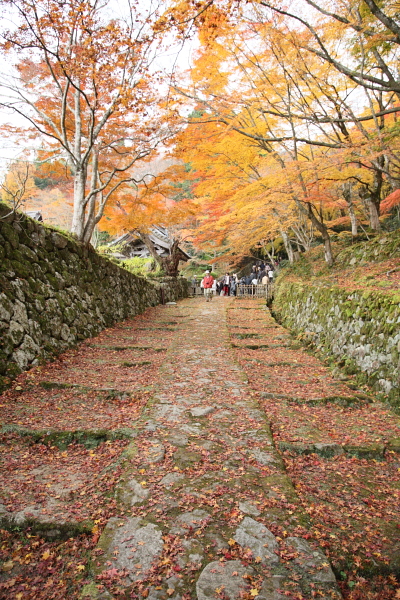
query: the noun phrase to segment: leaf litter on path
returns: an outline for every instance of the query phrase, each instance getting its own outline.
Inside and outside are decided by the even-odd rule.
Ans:
[[[343,581],[341,585],[344,596],[350,600],[392,600],[400,589],[395,574],[399,572],[400,462],[397,454],[391,451],[389,445],[384,458],[367,460],[343,454],[327,459],[313,453],[304,455],[286,450],[282,456],[303,507],[311,519],[310,535],[324,548]],[[249,383],[270,420],[275,443],[304,444],[331,443],[350,448],[356,454],[366,448],[378,445],[384,446],[400,438],[400,419],[390,408],[359,391],[349,378],[351,385],[332,377],[328,369],[314,356],[300,348],[281,348],[276,342],[286,333],[266,311],[260,325],[261,302],[241,300],[230,307],[228,321],[235,332],[244,312],[235,309],[246,305],[246,331],[259,332],[258,344],[268,346],[262,350],[234,348],[239,361],[249,378]]]
[[[0,399],[7,423],[14,423],[19,414],[24,427],[31,427],[54,420],[57,428],[74,429],[78,420],[92,427],[104,419],[104,428],[126,425],[130,418],[139,429],[135,442],[136,452],[126,460],[120,473],[117,459],[127,442],[106,442],[91,450],[73,443],[66,452],[39,444],[32,446],[13,433],[6,441],[16,448],[6,456],[10,462],[10,480],[16,508],[25,507],[22,490],[32,484],[27,500],[36,500],[43,510],[61,485],[74,487],[65,514],[94,519],[93,533],[60,543],[6,532],[1,556],[4,564],[14,563],[9,571],[0,571],[0,590],[13,597],[46,599],[52,597],[78,599],[85,584],[92,589],[111,590],[114,597],[144,598],[149,596],[192,600],[197,578],[204,565],[238,561],[248,569],[243,598],[257,597],[266,574],[261,558],[232,538],[247,515],[273,533],[279,545],[279,560],[292,575],[280,585],[285,598],[308,600],[322,592],[312,586],[306,594],[298,585],[303,575],[292,576],[300,555],[285,541],[292,536],[308,539],[314,548],[332,539],[334,543],[324,546],[343,571],[343,593],[348,600],[362,600],[353,593],[361,590],[373,600],[391,600],[397,581],[378,575],[365,582],[362,576],[370,558],[359,549],[355,555],[361,566],[351,562],[352,546],[340,553],[340,543],[348,538],[348,530],[332,526],[342,500],[350,515],[344,524],[351,529],[354,515],[362,515],[351,504],[364,477],[369,479],[371,489],[380,483],[378,464],[342,456],[337,469],[344,481],[355,480],[344,500],[328,474],[333,462],[311,455],[299,458],[287,452],[282,455],[295,487],[284,471],[263,414],[255,406],[258,397],[272,426],[276,442],[301,434],[302,423],[310,428],[304,439],[311,440],[314,420],[322,435],[331,433],[340,439],[341,408],[335,405],[298,405],[298,400],[324,398],[333,388],[336,394],[354,395],[354,389],[332,378],[325,366],[298,347],[289,347],[291,339],[287,332],[273,321],[259,300],[219,299],[206,306],[202,299],[186,300],[173,307],[157,307],[136,318],[112,328],[60,357],[60,361],[20,376],[11,394]],[[101,561],[101,548],[92,549],[109,517],[118,517],[122,525],[127,518],[144,518],[149,523],[158,523],[164,534],[160,557],[147,574],[136,564],[137,581],[132,588],[123,585],[124,573],[110,565],[94,583],[87,568],[90,549],[92,566]],[[368,442],[375,433],[382,435],[390,416],[374,404],[374,414],[355,442]],[[105,387],[124,392],[128,402],[140,396],[139,406],[128,407],[102,395]],[[146,361],[151,352],[151,365],[135,367],[136,380],[130,379],[120,362]],[[357,431],[356,410],[369,410],[362,403],[348,408],[353,437]],[[367,539],[383,552],[386,548],[383,537],[375,528]],[[36,383],[49,382],[74,384],[74,389],[44,389]],[[243,336],[230,338],[235,348],[231,348],[221,308],[227,308],[230,331]],[[386,478],[394,475],[395,459],[383,469]],[[354,535],[362,536],[366,525],[360,516]],[[281,378],[272,388],[272,373],[282,366]],[[327,523],[319,522],[325,512],[312,509],[319,504],[326,506]],[[393,517],[386,502],[381,509],[383,519]],[[135,495],[126,497],[124,486],[131,481]],[[76,504],[76,489],[84,492],[81,506]],[[63,407],[76,415],[58,417]],[[306,474],[304,486],[298,485],[303,468]],[[148,391],[152,401],[142,414]],[[24,470],[24,455],[32,471]],[[107,402],[113,406],[112,415],[107,414]],[[60,464],[63,475],[51,470]],[[331,508],[327,495],[336,495]],[[381,519],[375,510],[370,519]],[[169,347],[168,356],[158,350]],[[246,388],[243,370],[250,381]],[[374,508],[371,494],[365,497]],[[261,397],[269,392],[276,398]],[[140,545],[131,550],[140,553]],[[266,347],[248,349],[249,345]]]

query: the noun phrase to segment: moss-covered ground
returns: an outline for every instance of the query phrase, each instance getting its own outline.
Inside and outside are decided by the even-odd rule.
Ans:
[[[302,255],[299,262],[284,268],[281,275],[287,280],[295,280],[309,281],[320,285],[326,283],[354,289],[373,290],[383,292],[400,292],[400,231],[394,231],[377,234],[366,240],[358,241],[355,237],[354,242],[346,236],[345,240],[332,242],[335,264],[330,268],[324,259],[323,247],[319,245]]]

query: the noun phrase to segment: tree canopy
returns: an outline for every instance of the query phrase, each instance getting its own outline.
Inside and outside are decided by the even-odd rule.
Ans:
[[[214,0],[193,2],[171,0],[144,14],[139,5],[131,5],[123,18],[115,18],[94,0],[85,0],[81,3],[6,0],[3,8],[18,16],[15,27],[2,30],[2,49],[14,57],[15,71],[2,77],[2,106],[26,118],[29,127],[9,125],[3,129],[12,136],[41,135],[41,160],[64,164],[70,176],[73,206],[72,231],[82,240],[88,242],[97,223],[112,233],[131,230],[145,236],[153,223],[181,230],[196,244],[235,259],[260,249],[268,251],[279,237],[290,260],[294,260],[297,251],[309,248],[316,235],[324,242],[326,261],[332,265],[331,227],[347,226],[355,236],[361,223],[379,231],[382,213],[398,206],[400,183],[399,142],[400,83],[398,65],[400,38],[396,4],[371,0],[320,3],[309,0],[300,0],[290,9],[275,1]],[[189,72],[176,69],[174,64],[164,78],[151,66],[161,42],[185,49],[190,41],[194,58]],[[151,167],[159,148],[173,163],[153,177]],[[148,173],[143,176],[140,167],[149,162]]]

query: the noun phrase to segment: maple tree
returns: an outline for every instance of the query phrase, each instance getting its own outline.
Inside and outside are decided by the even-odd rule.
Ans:
[[[373,0],[346,0],[342,2],[332,0],[328,5],[312,0],[302,0],[294,6],[289,8],[274,0],[253,0],[249,2],[226,0],[202,0],[196,1],[188,0],[184,2],[178,0],[163,15],[163,23],[168,20],[182,36],[188,35],[190,28],[197,28],[202,41],[208,43],[214,40],[224,25],[234,26],[240,21],[256,21],[261,24],[274,27],[283,20],[278,17],[284,17],[285,32],[287,36],[295,35],[306,54],[313,54],[357,85],[373,91],[394,93],[400,100],[400,85],[396,66],[398,45],[400,44],[400,28],[396,19],[398,8],[398,2],[383,1],[378,4]],[[396,106],[384,109],[385,114],[398,112]],[[364,119],[373,119],[375,115],[371,114]],[[343,40],[343,44],[338,45],[337,40]]]
[[[396,19],[397,3],[387,2],[376,4],[375,0],[365,0],[361,3],[350,0],[343,2],[332,2],[328,7],[312,0],[303,0],[301,10],[290,12],[277,3],[261,0],[261,5],[288,18],[308,31],[309,37],[304,45],[305,49],[330,64],[349,79],[367,90],[393,93],[400,100],[400,87],[396,70],[397,51],[400,44],[400,28]],[[335,48],[335,40],[343,38],[347,46],[351,45],[353,61],[350,60],[350,53],[343,53],[340,48]],[[382,112],[397,112],[397,108],[391,108]],[[373,119],[373,114],[368,118]]]
[[[376,45],[366,48],[376,62],[369,67],[373,75],[366,77],[373,87],[361,85],[361,81],[312,49],[313,34],[333,51],[337,39],[344,35],[344,42],[339,48],[343,61],[361,60],[360,40],[349,37],[347,29],[354,30],[355,22],[343,22],[330,14],[318,15],[317,9],[310,11],[312,24],[308,24],[265,2],[252,3],[244,9],[220,1],[212,10],[205,4],[196,6],[210,12],[208,21],[204,16],[199,20],[188,6],[189,13],[197,25],[201,44],[191,75],[176,82],[175,91],[203,111],[203,121],[224,123],[227,131],[234,131],[276,160],[276,167],[301,215],[310,221],[324,241],[326,260],[331,265],[333,261],[329,230],[330,223],[336,223],[343,210],[348,211],[353,230],[356,231],[356,213],[367,214],[371,228],[380,229],[380,203],[390,190],[398,188],[399,180],[395,85],[373,86],[373,79],[384,81],[395,62],[396,50],[394,41],[384,52],[385,32],[377,34]],[[364,24],[373,22],[376,18],[368,10],[359,17]],[[356,28],[360,38],[365,34],[359,23]],[[220,22],[219,27],[213,27],[210,22]],[[283,200],[276,195],[276,206]],[[232,214],[238,207],[233,200]],[[380,51],[388,61],[380,60]]]
[[[156,10],[151,25],[136,30],[132,21],[109,20],[95,3],[86,2],[79,8],[55,1],[53,5],[35,12],[32,3],[25,0],[9,0],[5,5],[18,12],[21,26],[3,33],[5,51],[18,50],[18,76],[3,82],[13,100],[5,98],[5,104],[18,112],[24,105],[33,128],[48,138],[47,149],[49,157],[63,154],[74,179],[74,209],[72,229],[80,239],[88,241],[110,198],[120,199],[125,191],[129,195],[135,180],[133,165],[150,154],[163,137],[157,100],[149,81],[149,66],[154,38],[174,29],[184,42],[196,30],[200,44],[191,76],[174,81],[176,108],[193,102],[204,116],[196,125],[217,122],[246,139],[237,143],[244,154],[257,147],[268,176],[268,183],[262,173],[255,182],[253,169],[260,168],[259,157],[251,164],[247,183],[223,189],[215,171],[214,208],[207,212],[209,223],[217,223],[215,245],[228,238],[231,227],[237,253],[270,237],[270,232],[259,230],[249,208],[238,213],[246,195],[253,198],[255,213],[266,205],[255,202],[255,198],[267,197],[270,208],[268,220],[283,239],[290,259],[294,258],[286,231],[279,226],[279,214],[287,224],[287,206],[296,207],[297,219],[290,220],[295,243],[309,243],[302,233],[305,218],[324,241],[327,263],[333,264],[329,227],[348,213],[353,233],[357,232],[356,220],[366,212],[372,229],[380,229],[380,202],[400,185],[396,86],[394,69],[398,43],[391,7],[376,8],[372,0],[359,13],[353,1],[324,8],[313,2],[302,1],[310,10],[292,13],[269,1],[244,3],[227,1],[171,3],[160,17]],[[237,222],[247,222],[248,241],[238,235]],[[159,213],[158,196],[151,192],[155,207],[146,201],[147,212]],[[198,221],[206,226],[198,241],[203,243],[209,234],[205,220],[200,213]],[[178,160],[189,163],[182,150]],[[206,170],[198,157],[202,178]],[[336,49],[336,40],[342,38],[344,42]],[[202,193],[200,184],[196,186],[197,197]],[[273,183],[273,169],[280,186]],[[142,205],[141,221],[146,221]],[[168,98],[168,111],[174,103]],[[368,69],[360,69],[364,61]]]
[[[277,179],[272,165],[258,148],[245,143],[237,132],[229,131],[218,123],[204,123],[208,114],[194,111],[190,125],[175,141],[174,155],[185,161],[185,174],[181,166],[175,169],[185,178],[196,209],[196,219],[191,229],[195,246],[211,251],[219,250],[219,259],[228,253],[237,258],[250,254],[256,246],[265,247],[280,233],[288,246],[287,251],[291,250],[286,233],[294,219],[293,203],[289,200],[282,201],[279,206],[274,202],[275,186]]]
[[[109,4],[88,0],[78,3],[60,1],[7,0],[3,5],[3,16],[11,16],[17,24],[14,28],[6,29],[9,19],[4,19],[1,48],[14,63],[15,71],[4,75],[1,82],[1,105],[28,122],[28,129],[11,125],[5,128],[9,135],[39,137],[49,158],[63,158],[67,163],[74,180],[74,199],[72,231],[81,241],[89,242],[94,228],[101,218],[106,204],[114,192],[121,186],[133,179],[130,169],[138,161],[149,155],[165,135],[155,103],[156,97],[151,81],[158,83],[157,74],[150,74],[150,65],[156,51],[154,37],[151,27],[151,8],[147,16],[139,5],[128,4],[126,19],[109,17]]]
[[[193,216],[195,208],[190,198],[179,198],[177,183],[181,174],[181,170],[174,165],[168,166],[159,173],[153,174],[150,167],[141,178],[144,182],[140,184],[127,184],[120,189],[106,208],[105,217],[101,224],[102,229],[112,234],[119,234],[123,232],[129,232],[139,236],[146,246],[151,256],[167,275],[176,277],[178,273],[178,266],[182,256],[179,245],[185,236],[184,226]],[[171,242],[167,257],[159,256],[150,235],[153,226],[161,226],[166,228]]]

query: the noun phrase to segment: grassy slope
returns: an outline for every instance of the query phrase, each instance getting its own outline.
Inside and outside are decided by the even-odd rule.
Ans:
[[[299,262],[295,264],[282,269],[280,277],[288,278],[292,280],[305,280],[311,283],[325,283],[334,284],[355,289],[375,289],[381,291],[399,291],[400,287],[400,230],[378,235],[369,240],[351,244],[343,242],[337,242],[332,245],[335,257],[335,265],[329,268],[324,259],[323,246],[318,246],[302,256]]]
[[[400,291],[400,230],[392,232],[386,232],[375,236],[369,240],[352,244],[344,241],[334,243],[333,248],[336,264],[332,267],[328,267],[324,259],[323,246],[318,246],[302,256],[299,262],[291,266],[286,267],[281,271],[280,278],[288,278],[292,280],[306,280],[312,283],[327,283],[355,289],[364,289],[368,290],[375,289],[380,291],[396,292]]]

